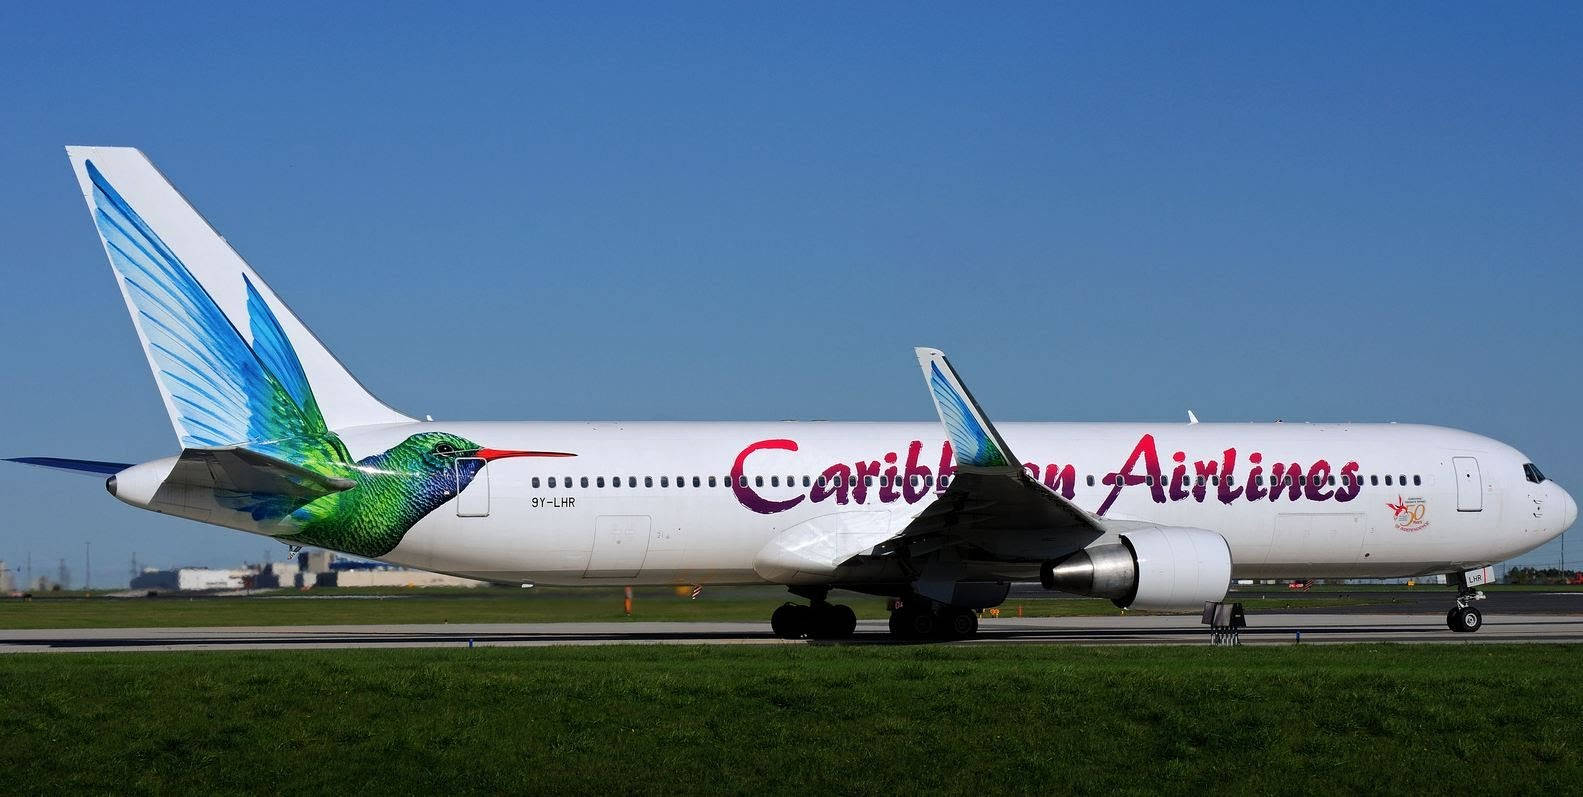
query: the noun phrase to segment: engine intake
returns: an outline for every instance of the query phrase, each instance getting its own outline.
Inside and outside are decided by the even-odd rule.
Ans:
[[[1120,608],[1157,609],[1200,608],[1205,601],[1222,601],[1229,587],[1231,567],[1229,547],[1221,535],[1203,529],[1166,527],[1142,529],[1121,534],[1121,543],[1094,546],[1043,564],[1040,571],[1041,583],[1047,589],[1110,599]]]

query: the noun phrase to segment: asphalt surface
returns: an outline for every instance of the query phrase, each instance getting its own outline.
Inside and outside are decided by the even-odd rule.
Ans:
[[[1227,595],[1227,602],[1267,599],[1299,601],[1316,599],[1320,601],[1336,600],[1357,601],[1359,605],[1343,606],[1317,604],[1312,607],[1294,607],[1281,612],[1340,614],[1423,613],[1443,615],[1453,604],[1456,591],[1449,589],[1386,590],[1362,588],[1344,591],[1301,591],[1274,585],[1266,587],[1240,586]],[[1583,591],[1494,590],[1486,592],[1487,598],[1476,604],[1486,614],[1583,614]],[[1008,603],[1014,603],[1019,598],[1047,598],[1081,597],[1045,591],[1036,584],[1016,584],[1008,597]]]
[[[838,643],[789,642],[771,636],[767,623],[652,622],[185,628],[116,629],[56,629],[0,631],[0,652],[29,652],[309,649],[627,644],[893,644],[883,621],[862,621],[853,639]],[[1454,633],[1446,629],[1443,610],[1436,615],[1279,613],[1252,615],[1240,638],[1243,644],[1315,644],[1361,642],[1466,643],[1519,642],[1583,643],[1583,615],[1522,615],[1486,613],[1484,628],[1474,633]],[[1113,616],[1058,618],[1000,618],[984,620],[978,637],[958,644],[1002,643],[1183,645],[1210,643],[1209,631],[1195,616]]]

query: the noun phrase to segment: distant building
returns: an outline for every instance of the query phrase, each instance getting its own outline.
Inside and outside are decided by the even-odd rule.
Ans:
[[[323,586],[354,587],[427,587],[442,586],[471,587],[486,586],[487,582],[422,571],[396,568],[360,570],[341,570],[326,574],[321,574],[319,584]]]
[[[333,569],[336,557],[332,552],[325,550],[308,550],[297,553],[297,562],[301,571],[311,573],[325,573]]]
[[[241,589],[245,587],[255,571],[242,569],[178,568],[171,570],[147,570],[132,579],[130,585],[134,589],[177,591],[204,591]]]
[[[316,587],[378,587],[483,586],[486,582],[402,568],[371,561],[340,558],[326,550],[301,551],[296,557],[285,561],[276,561],[235,569],[179,568],[168,570],[147,569],[131,581],[131,588],[158,591],[218,591],[250,588],[263,589],[308,589]]]

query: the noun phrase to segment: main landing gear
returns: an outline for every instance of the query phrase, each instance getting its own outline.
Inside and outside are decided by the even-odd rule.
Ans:
[[[785,639],[842,639],[851,637],[856,628],[856,615],[849,606],[829,603],[827,599],[829,589],[802,591],[793,588],[794,593],[810,599],[810,605],[786,603],[776,609],[771,618],[772,631],[778,636]]]
[[[1455,607],[1449,610],[1446,616],[1448,628],[1455,632],[1477,632],[1483,625],[1482,614],[1472,603],[1486,598],[1483,592],[1467,585],[1465,576],[1458,573],[1455,579],[1459,586]]]
[[[938,604],[919,598],[901,601],[901,605],[892,610],[889,622],[890,633],[898,640],[951,639],[964,639],[977,633],[979,623],[977,614],[969,609]]]

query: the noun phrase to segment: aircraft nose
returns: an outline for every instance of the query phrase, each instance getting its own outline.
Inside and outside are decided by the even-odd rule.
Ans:
[[[1561,492],[1564,506],[1563,515],[1564,519],[1563,530],[1570,528],[1577,519],[1577,505],[1570,493],[1563,489]]]

